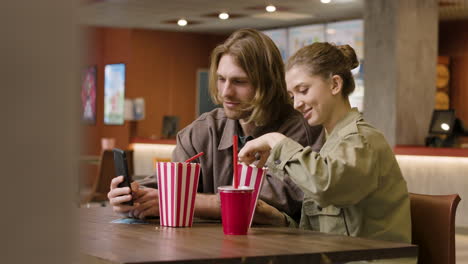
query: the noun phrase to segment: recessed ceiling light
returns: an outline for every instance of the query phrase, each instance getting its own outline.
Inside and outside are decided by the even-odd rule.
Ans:
[[[326,4],[331,2],[331,0],[321,0],[321,4],[322,3]]]
[[[184,27],[182,26],[186,26],[188,24],[187,20],[183,19],[179,19],[177,22],[178,25]]]
[[[330,34],[331,35],[336,33],[336,30],[332,28],[330,28],[326,30],[327,34]]]
[[[220,13],[218,17],[221,19],[225,20],[229,18],[229,14],[225,12],[221,12],[223,13]]]
[[[267,7],[265,8],[267,12],[275,12],[276,11],[276,7],[273,5],[267,5],[269,6],[265,6]]]

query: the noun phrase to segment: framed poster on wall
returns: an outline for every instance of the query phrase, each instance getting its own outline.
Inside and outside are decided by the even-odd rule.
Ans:
[[[315,42],[321,42],[325,41],[325,24],[315,24],[313,25],[300,26],[294,27],[290,27],[288,31],[288,56],[292,56],[298,50],[303,47],[311,44]]]
[[[82,121],[87,124],[95,124],[96,120],[96,66],[90,66],[84,70],[82,78],[81,95],[82,117]]]
[[[281,54],[283,61],[286,61],[289,56],[288,51],[289,53],[288,46],[288,31],[285,27],[284,29],[278,29],[262,31],[265,34],[271,38],[278,48]]]
[[[104,85],[104,124],[109,125],[124,125],[124,109],[125,87],[125,64],[120,63],[118,64],[109,64],[105,66]]]
[[[354,92],[350,94],[349,99],[352,107],[357,107],[362,113],[364,110],[364,66],[364,21],[360,19],[358,20],[350,20],[326,24],[326,41],[334,43],[337,45],[350,45],[355,50],[359,63],[358,67],[352,70],[355,81],[355,88]]]

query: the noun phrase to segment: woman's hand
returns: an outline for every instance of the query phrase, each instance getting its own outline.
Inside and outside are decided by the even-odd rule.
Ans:
[[[238,154],[239,161],[247,164],[251,164],[255,162],[257,167],[263,167],[265,164],[272,148],[283,139],[287,137],[282,134],[274,132],[276,133],[269,133],[257,138],[253,140],[248,141]]]

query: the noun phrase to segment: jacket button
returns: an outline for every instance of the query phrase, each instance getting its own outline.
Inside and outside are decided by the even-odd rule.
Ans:
[[[281,160],[276,160],[273,162],[277,165],[281,164]]]

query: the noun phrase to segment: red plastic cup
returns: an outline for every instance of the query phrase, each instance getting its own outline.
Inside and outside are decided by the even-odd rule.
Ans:
[[[223,231],[225,235],[246,235],[248,231],[250,224],[250,208],[253,197],[254,189],[249,187],[241,187],[236,189],[232,186],[219,186],[218,191],[220,196],[221,204],[221,211]]]

